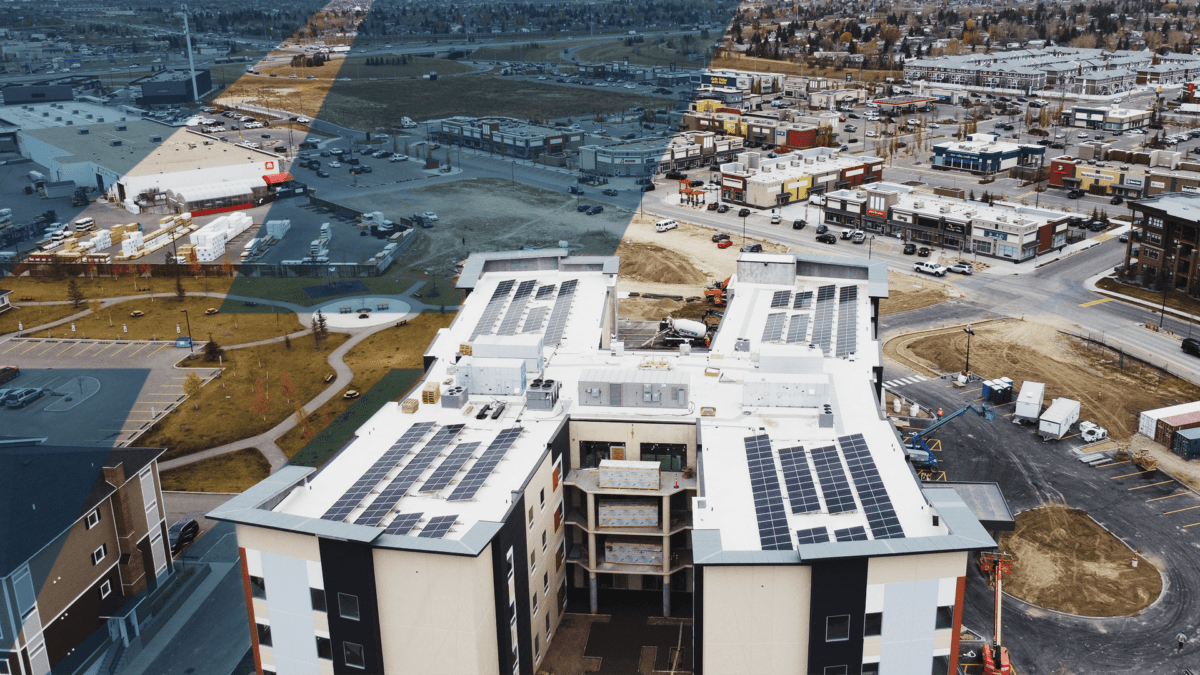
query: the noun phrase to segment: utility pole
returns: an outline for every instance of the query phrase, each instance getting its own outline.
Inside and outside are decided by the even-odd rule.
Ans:
[[[194,97],[194,102],[198,103],[200,99],[198,91],[198,87],[194,63],[192,47],[190,39],[190,32],[187,11],[187,4],[181,5],[185,27],[185,40],[187,51],[191,79]]]

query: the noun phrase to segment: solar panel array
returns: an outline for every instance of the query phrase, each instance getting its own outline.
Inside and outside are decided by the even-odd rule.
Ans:
[[[800,447],[780,449],[779,454],[780,461],[792,511],[792,513],[807,513],[821,510],[820,503],[815,484],[806,457],[804,449]]]
[[[530,310],[528,315],[525,320],[522,332],[539,332],[542,326],[543,320],[548,309],[547,307],[535,307]]]
[[[817,476],[829,513],[838,513],[856,510],[854,497],[836,449],[833,445],[811,449],[811,453]]]
[[[826,527],[823,526],[810,529],[800,530],[796,532],[799,544],[809,544],[822,543],[830,541],[828,531]]]
[[[472,340],[479,336],[490,332],[516,280],[506,280],[499,283],[471,335]]]
[[[790,535],[775,463],[771,448],[769,435],[750,436],[744,439],[753,496],[761,543],[763,550],[792,550]]]
[[[837,542],[852,541],[864,541],[868,539],[865,530],[862,526],[856,526],[852,527],[833,531]]]
[[[535,299],[540,300],[548,298],[553,294],[556,287],[555,283],[538,288]]]
[[[376,500],[369,505],[356,522],[370,526],[378,526],[383,519],[405,495],[431,463],[464,427],[464,424],[445,425],[430,440],[401,470],[395,477],[380,493]]]
[[[336,521],[344,521],[349,515],[373,489],[419,441],[434,426],[434,422],[423,422],[414,425],[404,432],[400,437],[334,504],[321,518]]]
[[[842,357],[856,352],[857,287],[853,286],[840,288],[837,340],[835,356]]]
[[[864,438],[860,433],[838,438],[840,443],[865,512],[874,539],[904,538],[904,532],[885,488],[879,472]]]
[[[515,335],[526,305],[536,284],[536,280],[525,280],[519,285],[507,312],[499,327],[498,335]]]
[[[560,344],[567,319],[570,311],[578,281],[573,279],[562,283],[550,316],[549,323],[546,330],[544,344],[548,346]]]
[[[447,516],[438,516],[431,518],[429,522],[418,535],[418,537],[431,538],[443,538],[457,519],[458,515],[451,515]]]
[[[423,513],[410,513],[408,514],[400,514],[390,523],[385,532],[386,534],[397,535],[407,535],[423,515]]]
[[[806,340],[809,321],[808,315],[804,314],[792,315],[791,322],[788,328],[786,343],[791,344],[801,343]]]
[[[773,308],[786,308],[790,303],[790,299],[791,295],[790,291],[776,291],[773,296],[770,307]]]
[[[786,320],[786,313],[771,313],[767,318],[762,338],[763,342],[777,342],[781,339],[785,320]]]
[[[451,501],[469,500],[473,498],[523,430],[522,426],[502,430],[475,463],[448,498]]]
[[[429,478],[425,481],[420,489],[421,492],[434,492],[439,491],[447,486],[458,471],[465,463],[479,446],[478,442],[459,444],[450,454],[434,471]]]
[[[812,343],[818,345],[827,355],[830,351],[832,332],[832,322],[835,305],[834,299],[835,295],[835,285],[819,287],[817,294]]]
[[[811,291],[804,291],[796,294],[793,306],[793,309],[801,310],[810,308],[812,300],[813,294]]]

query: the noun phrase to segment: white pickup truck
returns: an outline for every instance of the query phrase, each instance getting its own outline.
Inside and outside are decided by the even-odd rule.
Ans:
[[[914,271],[941,277],[946,275],[947,271],[947,268],[937,263],[921,261],[914,264]]]

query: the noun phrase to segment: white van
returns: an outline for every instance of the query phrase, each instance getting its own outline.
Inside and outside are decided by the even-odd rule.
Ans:
[[[665,219],[656,222],[655,225],[656,232],[664,232],[678,227],[676,221],[669,219]]]

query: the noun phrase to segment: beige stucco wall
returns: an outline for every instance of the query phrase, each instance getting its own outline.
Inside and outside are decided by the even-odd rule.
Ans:
[[[237,528],[237,537],[239,547],[278,554],[284,556],[315,561],[321,561],[318,541],[315,536],[300,533],[288,532],[239,524]]]
[[[774,673],[795,673],[806,665],[809,627],[811,568],[804,566],[747,566],[743,567],[707,567],[704,572],[704,607],[703,644],[706,673],[713,675],[726,673],[768,675]]]
[[[635,461],[640,460],[641,443],[671,443],[687,445],[687,466],[696,466],[695,448],[696,428],[694,424],[672,424],[572,421],[569,426],[572,467],[580,467],[579,441],[603,441],[617,443],[624,443],[626,450],[625,460]],[[602,409],[593,407],[584,407],[585,411],[591,412]]]
[[[531,653],[535,654],[535,667],[547,654],[546,615],[550,616],[551,633],[555,632],[561,619],[558,603],[558,591],[567,567],[565,561],[560,565],[556,565],[556,556],[566,531],[565,522],[555,528],[554,515],[563,497],[563,486],[561,473],[556,490],[553,482],[554,464],[552,455],[548,452],[542,462],[533,472],[524,492],[525,512],[522,516],[527,538],[527,551],[535,553],[536,568],[531,570],[530,560],[514,561],[515,574],[523,570],[528,576],[531,597],[523,599],[531,610]],[[543,551],[542,540],[543,531],[546,535],[547,545]],[[537,611],[533,607],[533,595],[538,597]],[[547,573],[549,577],[548,592],[545,585]],[[545,497],[544,507],[542,503],[543,490]],[[541,659],[536,658],[539,649]]]
[[[907,556],[878,557],[869,559],[867,584],[885,584],[930,579],[955,578],[965,576],[968,555],[965,551]]]
[[[490,544],[477,557],[445,555],[383,549],[373,549],[385,671],[412,675],[431,674],[442,675],[496,673],[498,668],[495,603],[492,576],[492,554]]]

